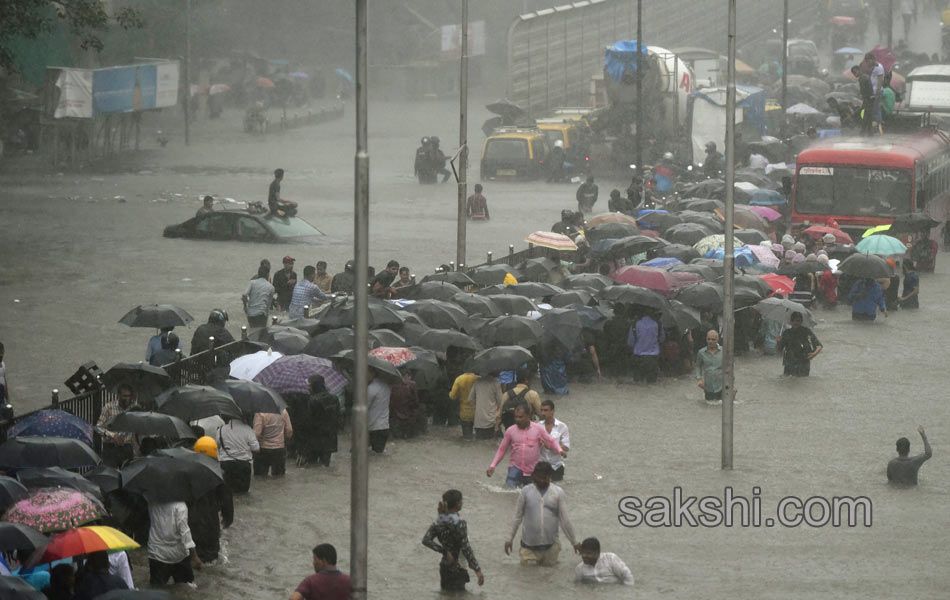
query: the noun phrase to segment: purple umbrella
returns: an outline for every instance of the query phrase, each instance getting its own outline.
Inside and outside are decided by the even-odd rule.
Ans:
[[[338,371],[329,360],[307,355],[283,356],[265,368],[252,380],[281,394],[290,393],[309,393],[307,379],[314,374],[318,374],[324,377],[326,388],[331,394],[336,395],[344,389],[348,382],[345,376]]]
[[[92,447],[93,433],[92,426],[80,418],[64,411],[56,409],[43,409],[22,419],[8,429],[8,437],[26,436],[61,437],[79,440]]]

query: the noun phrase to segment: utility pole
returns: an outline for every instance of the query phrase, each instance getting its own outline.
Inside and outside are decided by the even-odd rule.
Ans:
[[[888,0],[888,9],[887,22],[888,26],[887,35],[887,44],[889,48],[893,48],[893,15],[894,13],[893,0]]]
[[[459,141],[459,162],[457,186],[457,237],[456,264],[460,267],[466,263],[467,187],[467,160],[468,156],[467,137],[468,61],[468,0],[461,0],[462,15],[461,20],[460,71],[460,118]]]
[[[725,184],[726,188],[725,203],[725,240],[723,261],[724,273],[723,334],[723,375],[721,465],[722,470],[732,470],[733,464],[734,353],[734,194],[735,172],[735,119],[736,97],[735,71],[736,51],[736,0],[729,0],[728,33],[728,75],[727,84],[725,156],[726,161]]]
[[[367,0],[356,0],[356,149],[354,171],[354,252],[356,264],[354,301],[356,309],[354,323],[354,399],[352,408],[350,561],[352,594],[353,600],[367,599],[368,515],[368,447],[369,443],[368,430],[368,289],[369,169],[367,107]]]
[[[642,35],[642,0],[637,0],[637,32],[636,61],[637,74],[636,89],[636,164],[637,172],[642,177],[644,171],[642,138],[643,134],[642,121],[642,53],[643,46]],[[644,199],[643,194],[645,188],[646,182],[642,180],[641,187],[641,202]]]
[[[186,146],[189,145],[191,96],[190,69],[191,57],[191,0],[185,0],[185,48],[184,73],[185,86],[184,95],[185,100],[184,113],[184,142]]]
[[[788,109],[787,100],[788,48],[788,42],[789,4],[789,0],[784,0],[783,5],[783,46],[782,69],[782,95],[781,99],[783,114],[783,130],[785,129],[785,124],[787,120],[787,114],[784,112]],[[786,137],[783,131],[782,137]]]

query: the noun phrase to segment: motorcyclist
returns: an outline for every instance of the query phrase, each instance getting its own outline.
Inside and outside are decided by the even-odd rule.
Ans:
[[[428,155],[430,148],[430,141],[428,137],[422,137],[420,147],[416,149],[414,167],[414,173],[420,184],[435,183],[435,175],[428,161]]]
[[[611,212],[633,213],[636,209],[628,199],[622,196],[619,190],[613,189],[610,193],[610,197],[608,201],[608,210]]]
[[[642,185],[642,180],[640,176],[633,176],[630,185],[626,190],[626,195],[628,203],[632,210],[634,210],[639,207],[641,203]]]
[[[552,232],[564,235],[566,234],[569,228],[573,228],[574,218],[574,213],[569,209],[565,209],[561,211],[561,220],[558,222],[552,225],[551,230]]]
[[[331,293],[352,294],[355,288],[355,263],[352,259],[345,263],[344,271],[333,276],[331,283]]]
[[[440,139],[436,136],[429,136],[430,148],[428,154],[428,159],[429,167],[433,173],[433,183],[439,174],[443,175],[442,183],[447,182],[452,173],[445,167],[447,158],[440,148]]]
[[[549,166],[549,174],[547,180],[548,183],[557,183],[562,181],[564,176],[564,172],[565,154],[562,140],[556,140],[552,149],[547,158]]]
[[[225,325],[229,319],[226,311],[222,309],[215,309],[210,312],[207,323],[200,326],[196,329],[191,342],[191,347],[190,354],[193,355],[206,350],[210,349],[210,336],[215,338],[215,346],[220,346],[234,341],[233,336],[226,330]]]
[[[705,148],[705,156],[703,164],[703,172],[706,178],[718,178],[723,169],[724,161],[722,154],[717,151],[717,147],[715,142],[711,141],[706,143]]]
[[[576,193],[576,197],[578,204],[578,211],[582,213],[588,213],[592,211],[593,205],[597,202],[599,189],[594,182],[594,176],[589,176],[585,182],[578,189]]]
[[[656,191],[663,196],[669,195],[673,192],[675,183],[677,178],[676,168],[673,162],[674,158],[672,152],[665,152],[662,158],[654,168],[653,173],[653,179]]]

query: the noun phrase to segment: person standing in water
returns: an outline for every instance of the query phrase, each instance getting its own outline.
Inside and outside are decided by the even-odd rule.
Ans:
[[[465,585],[470,579],[467,571],[459,562],[460,553],[465,556],[467,563],[475,572],[479,586],[484,585],[484,578],[468,538],[466,521],[460,517],[459,512],[462,507],[462,493],[454,488],[444,493],[438,507],[439,516],[430,526],[422,541],[423,545],[443,555],[440,565],[441,589],[448,591],[465,591]]]

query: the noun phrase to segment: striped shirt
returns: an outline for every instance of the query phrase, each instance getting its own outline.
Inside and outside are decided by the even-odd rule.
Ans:
[[[322,302],[328,299],[319,286],[308,280],[304,279],[297,282],[293,289],[291,300],[288,313],[291,319],[304,317],[304,306],[313,306],[314,299],[318,299]]]

